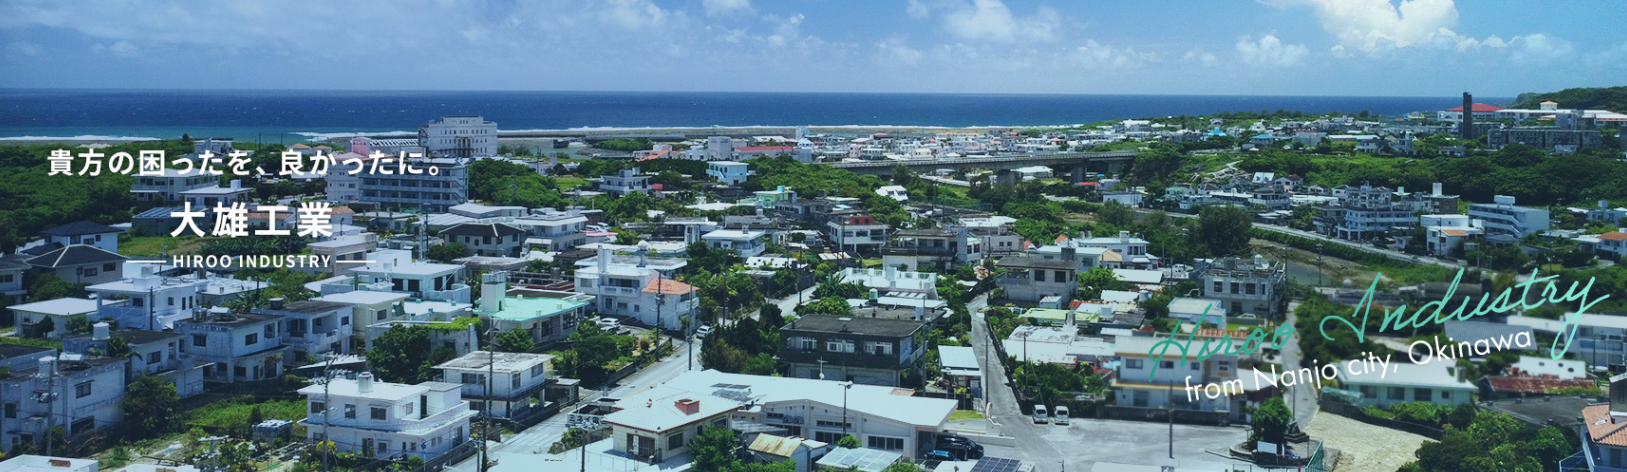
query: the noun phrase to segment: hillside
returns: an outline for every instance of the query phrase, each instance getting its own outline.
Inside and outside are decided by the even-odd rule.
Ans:
[[[1567,109],[1603,109],[1621,112],[1627,112],[1627,86],[1599,88],[1573,88],[1556,92],[1540,93],[1524,93],[1519,95],[1514,102],[1508,104],[1507,108],[1534,109],[1539,108],[1539,104],[1544,101],[1550,101],[1558,102],[1560,107]]]

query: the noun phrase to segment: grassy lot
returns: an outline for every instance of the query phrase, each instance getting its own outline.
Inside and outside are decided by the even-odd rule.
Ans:
[[[586,184],[586,180],[580,177],[574,176],[558,176],[553,178],[561,190],[565,190],[572,189]]]
[[[157,257],[161,252],[169,255],[182,254],[191,254],[197,252],[205,243],[204,239],[193,236],[186,236],[182,237],[136,237],[127,242],[120,242],[119,251],[122,256]]]
[[[862,260],[862,266],[866,268],[875,267],[879,266],[883,263],[881,258],[866,258]]]
[[[263,419],[276,419],[297,420],[305,418],[307,405],[304,399],[268,400],[258,400],[253,397],[244,396],[214,402],[186,413],[183,423],[189,426],[196,426],[222,428],[234,431],[241,430],[246,438],[249,427],[249,419],[254,409],[259,407]]]
[[[951,421],[959,421],[979,419],[984,418],[984,415],[972,410],[955,410],[948,419]]]

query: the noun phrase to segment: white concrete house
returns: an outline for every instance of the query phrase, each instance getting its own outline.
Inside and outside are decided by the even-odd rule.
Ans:
[[[372,457],[388,457],[400,454],[428,459],[433,458],[470,439],[470,421],[476,414],[460,396],[460,384],[441,382],[428,382],[410,385],[377,381],[370,372],[362,372],[354,379],[335,378],[326,385],[310,385],[298,391],[308,399],[308,417],[298,423],[307,428],[308,440],[314,443],[330,437],[337,451],[357,453]]]
[[[287,346],[283,344],[284,325],[282,316],[232,313],[224,308],[216,308],[208,311],[198,310],[192,318],[178,321],[174,324],[174,331],[190,338],[180,346],[182,351],[207,364],[206,376],[207,380],[224,382],[277,379],[282,376],[283,357]]]
[[[1365,407],[1370,406],[1387,407],[1394,403],[1426,402],[1447,406],[1473,402],[1480,389],[1471,381],[1464,378],[1464,372],[1449,362],[1437,359],[1433,362],[1418,364],[1407,362],[1392,362],[1390,372],[1380,372],[1376,369],[1352,374],[1340,369],[1341,383],[1345,389],[1360,392],[1363,397],[1358,406]]]
[[[703,234],[701,238],[711,249],[732,251],[738,253],[740,257],[745,258],[758,256],[764,253],[766,249],[766,232],[757,230],[746,230],[720,229]]]
[[[525,417],[535,407],[540,407],[543,399],[543,391],[548,381],[547,371],[549,363],[555,356],[544,354],[475,351],[436,366],[445,382],[462,384],[462,395],[475,411],[489,411],[494,416],[509,419]],[[492,394],[487,394],[488,385]]]
[[[125,364],[122,359],[92,358],[69,354],[60,356],[40,356],[33,368],[12,372],[10,377],[0,381],[0,404],[3,404],[5,428],[0,434],[0,443],[8,452],[19,443],[33,443],[37,450],[43,450],[47,427],[62,427],[66,436],[71,437],[115,425],[124,419],[118,404],[125,394]],[[35,395],[40,392],[53,392],[56,400],[49,402],[39,401]]]
[[[616,256],[607,248],[600,247],[597,256],[578,261],[575,276],[576,291],[594,297],[592,308],[600,314],[630,317],[647,326],[660,326],[666,329],[678,329],[684,317],[693,317],[698,306],[695,288],[671,278],[688,262],[682,259],[657,258],[642,256]]]
[[[40,233],[44,237],[47,244],[55,243],[64,246],[82,244],[94,246],[109,252],[118,253],[118,235],[122,230],[105,225],[86,221],[80,221],[66,224],[45,230]]]

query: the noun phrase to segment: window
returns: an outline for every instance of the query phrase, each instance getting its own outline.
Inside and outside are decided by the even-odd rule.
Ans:
[[[344,417],[348,419],[356,419],[356,405],[352,404],[346,404],[344,407]]]
[[[147,357],[147,362],[150,364],[156,364],[162,361],[162,351],[155,351],[150,353]]]
[[[1238,294],[1240,291],[1240,284],[1237,282],[1232,282],[1231,285],[1231,293],[1234,294]]]
[[[850,425],[839,421],[835,421],[817,420],[816,422],[817,426],[821,427],[836,428],[850,428]]]
[[[829,444],[834,444],[838,442],[842,436],[842,434],[838,433],[819,431],[815,431],[815,440]]]
[[[175,305],[175,301],[174,297],[167,297],[167,305],[169,306],[173,306]]]
[[[137,307],[141,307],[145,306],[145,298],[132,298],[131,300],[132,306]]]
[[[1390,387],[1388,390],[1388,400],[1405,400],[1405,389],[1400,387]]]
[[[678,449],[684,447],[684,434],[681,432],[668,437],[668,444],[667,449],[670,450]]]
[[[244,345],[249,346],[254,345],[258,343],[258,337],[257,333],[251,333],[244,336]]]
[[[801,350],[806,351],[810,351],[815,350],[817,341],[811,338],[795,338],[796,347]]]
[[[826,350],[830,352],[847,353],[852,353],[854,349],[854,345],[851,341],[839,340],[837,341],[827,341]]]
[[[111,272],[117,270],[114,263],[105,263],[102,267],[102,272]]]
[[[892,450],[904,450],[904,439],[892,437],[876,436],[872,435],[867,438],[868,447],[873,449]]]
[[[1425,402],[1431,401],[1432,393],[1431,389],[1427,388],[1415,388],[1413,398],[1414,401]]]
[[[1143,359],[1131,358],[1125,360],[1125,367],[1132,369],[1139,369],[1143,368]]]
[[[541,377],[545,375],[545,370],[546,364],[539,364],[534,366],[530,369],[532,377]]]
[[[1174,361],[1163,361],[1161,364],[1161,368],[1166,369],[1173,369],[1174,367]]]
[[[1200,370],[1200,363],[1196,362],[1192,362],[1191,364],[1190,362],[1190,370],[1191,370],[1195,371]]]
[[[1256,294],[1256,284],[1247,284],[1245,287],[1245,294],[1252,295]]]
[[[75,385],[75,394],[76,398],[83,398],[89,396],[92,391],[92,382],[88,381]]]
[[[389,442],[385,441],[377,441],[376,444],[376,451],[381,454],[385,454],[389,452],[390,448]]]
[[[1451,399],[1451,392],[1448,390],[1442,390],[1440,393],[1440,399],[1444,400],[1448,400]]]
[[[875,355],[892,355],[893,344],[889,342],[870,342],[868,348],[869,353]]]
[[[378,421],[384,421],[387,417],[387,408],[374,406],[376,407],[371,407],[371,419]]]
[[[12,283],[16,280],[14,274],[4,274],[0,276],[0,283]]]
[[[511,389],[519,389],[521,386],[521,374],[517,372],[511,375]]]
[[[9,402],[4,404],[4,417],[8,419],[13,419],[17,418],[18,404],[14,402]]]
[[[269,339],[276,337],[276,326],[273,324],[269,324],[264,327],[264,338]]]
[[[1068,278],[1066,271],[1054,271],[1054,280],[1057,282],[1066,282]]]
[[[1046,282],[1045,271],[1041,270],[1034,270],[1034,282]]]
[[[1220,374],[1224,375],[1230,372],[1230,361],[1219,361],[1217,364],[1217,370]]]
[[[1223,291],[1223,282],[1219,281],[1215,281],[1213,284],[1213,292],[1219,293]]]
[[[465,384],[484,384],[483,375],[479,374],[463,373],[461,376],[461,382]]]
[[[83,275],[86,276],[96,276],[98,272],[97,273],[97,269],[91,268],[83,270]]]
[[[311,414],[317,414],[322,413],[326,410],[325,402],[316,402],[314,401],[309,403],[309,409]]]

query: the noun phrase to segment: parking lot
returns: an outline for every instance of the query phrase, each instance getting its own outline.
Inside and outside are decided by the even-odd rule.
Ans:
[[[1126,464],[1191,467],[1219,470],[1229,466],[1248,470],[1248,464],[1236,463],[1208,451],[1223,451],[1247,438],[1247,429],[1239,426],[1227,427],[1176,424],[1174,428],[1175,459],[1169,459],[1170,427],[1165,423],[1074,418],[1070,425],[1034,424],[1025,417],[1026,424],[1007,425],[1007,431],[1020,430],[1016,448],[987,446],[985,454],[998,457],[1022,457],[1031,459],[1036,464],[1036,471],[1062,471],[1059,461],[1065,461],[1068,470],[1087,471],[1097,462],[1109,462]],[[1043,439],[1043,444],[1033,444],[1022,439],[1036,436]]]

